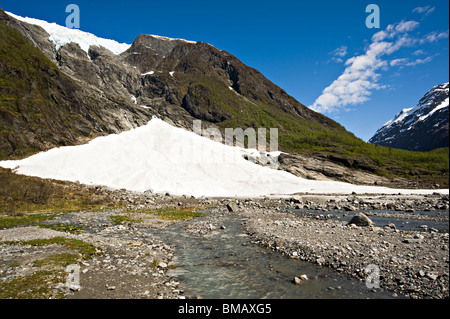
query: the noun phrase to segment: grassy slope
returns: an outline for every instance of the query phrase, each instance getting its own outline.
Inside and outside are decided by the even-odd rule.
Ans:
[[[233,127],[254,127],[279,128],[279,142],[281,150],[289,152],[321,154],[325,156],[331,154],[351,161],[360,163],[366,170],[370,170],[380,175],[394,178],[403,177],[415,179],[420,178],[448,187],[449,161],[449,148],[440,149],[429,152],[414,152],[373,145],[365,142],[355,136],[340,125],[329,121],[324,125],[320,122],[299,118],[283,111],[268,98],[254,91],[250,93],[258,99],[254,100],[246,99],[232,91],[222,82],[213,77],[209,77],[199,73],[192,73],[188,77],[180,77],[181,89],[187,92],[188,88],[199,86],[203,88],[195,92],[206,92],[199,100],[203,101],[204,112],[219,110],[230,119],[215,124],[222,128]]]
[[[109,204],[117,204],[106,195],[91,188],[85,188],[80,185],[76,185],[68,182],[45,180],[37,178],[14,174],[11,170],[0,168],[0,216],[5,215],[20,219],[24,213],[43,212],[59,212],[98,209]],[[35,221],[30,218],[30,222]],[[29,218],[29,216],[24,217]]]

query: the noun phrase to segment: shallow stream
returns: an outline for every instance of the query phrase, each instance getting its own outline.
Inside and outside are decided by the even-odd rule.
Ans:
[[[175,248],[175,259],[176,269],[170,271],[169,275],[179,278],[183,284],[186,296],[191,298],[200,297],[207,299],[318,299],[322,298],[331,299],[340,299],[393,298],[390,292],[368,289],[365,284],[349,276],[309,263],[289,258],[280,254],[251,243],[241,226],[241,220],[235,216],[225,216],[223,222],[223,228],[203,237],[191,234],[183,229],[187,223],[177,224],[165,229],[151,231]],[[294,278],[305,274],[309,279],[296,285],[292,282]]]
[[[449,232],[449,211],[418,211],[414,212],[375,210],[371,210],[369,211],[358,211],[366,214],[375,224],[375,226],[382,227],[393,223],[397,229],[417,231],[425,231],[432,228],[442,232]],[[291,209],[290,211],[295,214],[301,216],[314,216],[320,219],[337,219],[348,223],[356,213],[356,212],[333,211],[327,212],[311,210],[299,210]]]

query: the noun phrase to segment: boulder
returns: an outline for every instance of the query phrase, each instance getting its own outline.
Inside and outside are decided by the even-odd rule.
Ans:
[[[236,212],[238,209],[237,204],[233,202],[227,204],[227,208],[229,212]]]
[[[370,226],[374,224],[367,216],[362,213],[359,213],[353,217],[348,224],[349,225],[354,225],[362,227],[365,227]]]

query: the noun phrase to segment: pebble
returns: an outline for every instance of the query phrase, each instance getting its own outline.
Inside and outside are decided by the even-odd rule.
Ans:
[[[268,209],[247,208],[243,207],[243,215],[246,219],[243,225],[253,242],[294,258],[312,262],[358,278],[363,281],[367,275],[363,268],[373,263],[381,269],[383,277],[383,288],[391,291],[398,296],[405,296],[411,298],[448,298],[449,269],[448,260],[449,246],[447,233],[436,233],[413,231],[407,232],[397,228],[392,222],[381,228],[362,227],[350,227],[344,222],[334,219],[321,218],[318,214],[295,215]],[[417,202],[422,208],[416,207],[415,211],[423,210],[423,202]],[[293,283],[301,283],[300,277],[295,277]]]

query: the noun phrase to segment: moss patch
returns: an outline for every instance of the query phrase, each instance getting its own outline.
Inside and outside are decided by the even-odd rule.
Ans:
[[[63,270],[46,270],[44,271],[38,271],[28,276],[15,278],[7,282],[0,283],[0,299],[47,299],[51,298],[58,299],[64,298],[61,293],[54,289],[54,286],[60,283],[64,283],[66,279],[67,273]]]
[[[56,254],[33,262],[31,266],[37,268],[31,275],[17,277],[0,283],[0,299],[53,299],[64,298],[62,291],[56,288],[66,281],[68,273],[65,270],[68,265],[77,264],[81,259],[87,260],[96,255],[101,254],[101,250],[93,245],[79,240],[59,237],[48,239],[38,239],[29,241],[13,242],[1,242],[0,244],[17,245],[45,246],[54,244],[61,245],[74,252]],[[10,267],[21,267],[17,263],[13,263]]]
[[[44,228],[52,229],[56,231],[65,232],[67,232],[73,234],[80,234],[84,229],[84,227],[69,225],[59,223],[61,224],[43,225],[39,225],[39,227]]]
[[[0,215],[0,229],[16,227],[21,226],[31,225],[47,220],[51,220],[58,214],[54,213],[36,213],[34,214],[28,214],[21,216],[10,216]]]

